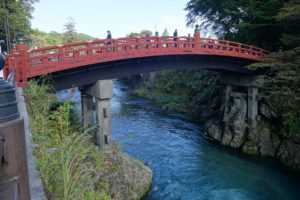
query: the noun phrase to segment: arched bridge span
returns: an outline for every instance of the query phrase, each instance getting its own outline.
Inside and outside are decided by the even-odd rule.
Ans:
[[[4,70],[5,79],[13,69],[15,69],[18,86],[24,86],[29,79],[51,73],[56,85],[57,89],[63,89],[71,87],[74,83],[78,85],[84,85],[89,84],[101,79],[115,78],[127,75],[166,69],[183,68],[200,68],[241,73],[252,73],[242,67],[252,62],[262,61],[264,55],[271,53],[259,48],[239,43],[223,40],[204,38],[200,38],[200,33],[195,31],[194,37],[158,37],[154,36],[137,38],[127,38],[96,40],[89,42],[80,42],[42,48],[28,51],[24,42],[20,38],[18,45],[13,49],[12,54],[6,55],[7,60],[7,64]]]

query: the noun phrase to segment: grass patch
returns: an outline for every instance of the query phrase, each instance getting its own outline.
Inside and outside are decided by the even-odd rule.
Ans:
[[[69,101],[61,103],[57,103],[56,95],[46,92],[51,89],[49,85],[43,84],[38,85],[36,81],[31,81],[28,87],[24,88],[24,92],[27,100],[27,104],[29,112],[30,124],[34,142],[36,146],[35,149],[36,160],[40,172],[47,199],[54,200],[80,200],[84,199],[93,200],[100,199],[107,200],[111,199],[109,192],[108,183],[105,177],[98,176],[102,168],[108,168],[103,159],[104,152],[95,151],[95,146],[88,134],[81,132],[81,128],[71,123],[72,119],[71,104]],[[118,173],[117,167],[109,169],[114,173]]]

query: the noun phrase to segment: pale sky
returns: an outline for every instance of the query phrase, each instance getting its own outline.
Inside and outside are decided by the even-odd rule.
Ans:
[[[72,17],[76,23],[76,31],[79,33],[85,33],[92,36],[100,38],[106,38],[107,30],[110,30],[113,38],[123,37],[130,32],[139,32],[144,29],[150,30],[154,33],[156,28],[160,35],[166,27],[170,35],[173,35],[174,30],[178,28],[178,35],[183,36],[189,33],[193,34],[195,28],[187,28],[184,8],[188,0],[105,0],[40,0],[40,2],[35,4],[35,9],[33,13],[32,27],[47,32],[53,31],[60,32],[64,32],[64,24],[68,21],[68,17]]]

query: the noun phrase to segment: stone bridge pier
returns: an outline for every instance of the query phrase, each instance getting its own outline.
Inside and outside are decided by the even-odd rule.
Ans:
[[[81,89],[82,118],[83,129],[86,130],[91,129],[92,132],[96,132],[96,142],[100,150],[107,149],[112,149],[111,132],[111,127],[110,104],[110,100],[113,96],[113,80],[98,80],[97,82],[91,85],[86,86]],[[91,127],[95,126],[97,128],[91,128]]]
[[[208,131],[203,135],[208,138],[219,142],[223,145],[229,146],[235,148],[240,148],[244,144],[245,140],[248,136],[249,131],[256,127],[258,122],[258,115],[259,89],[263,86],[262,81],[259,76],[249,76],[237,74],[221,74],[220,79],[221,84],[225,85],[223,94],[222,99],[222,103],[220,111],[220,120],[216,123],[211,123],[209,122],[206,126]]]
[[[261,80],[259,76],[253,76],[229,74],[222,74],[220,78],[220,83],[225,85],[222,100],[221,111],[224,123],[226,120],[226,113],[228,113],[229,104],[231,103],[233,98],[239,99],[243,99],[242,103],[245,103],[244,107],[246,107],[245,118],[249,128],[253,128],[257,126],[258,114],[258,105],[259,97],[258,90],[263,86],[263,82]]]

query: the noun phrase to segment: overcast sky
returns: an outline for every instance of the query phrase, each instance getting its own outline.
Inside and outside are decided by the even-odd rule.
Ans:
[[[107,29],[112,32],[113,38],[122,37],[131,32],[139,32],[143,29],[151,30],[153,33],[155,30],[159,31],[160,36],[165,28],[167,28],[170,35],[172,35],[175,29],[178,29],[178,36],[186,35],[189,33],[193,34],[193,28],[187,28],[184,8],[188,0],[83,0],[40,0],[40,2],[35,4],[35,9],[33,13],[32,27],[47,32],[53,31],[60,32],[64,32],[64,24],[68,21],[68,17],[72,17],[76,23],[76,29],[78,33],[85,33],[92,36],[100,38],[105,38]]]

